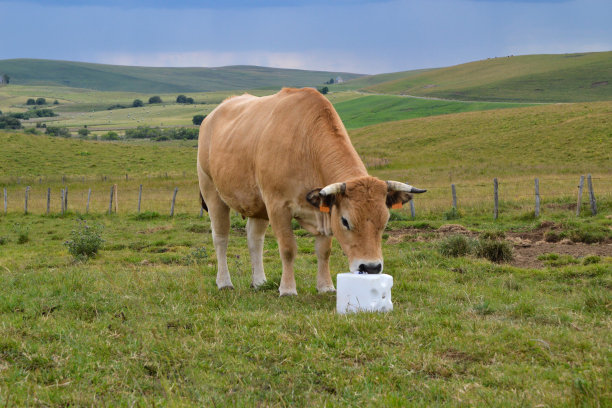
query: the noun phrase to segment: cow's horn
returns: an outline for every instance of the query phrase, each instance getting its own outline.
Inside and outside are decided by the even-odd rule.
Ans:
[[[346,189],[346,184],[342,182],[338,182],[340,183],[334,183],[322,188],[318,195],[325,196],[341,193],[344,193]]]
[[[395,181],[387,181],[388,190],[391,191],[402,191],[412,193],[423,193],[427,191],[427,190],[414,187],[408,184]]]

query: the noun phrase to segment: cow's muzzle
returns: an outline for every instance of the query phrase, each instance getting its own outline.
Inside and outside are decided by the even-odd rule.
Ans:
[[[359,266],[358,270],[360,274],[378,274],[381,272],[382,268],[382,264],[380,263],[361,263]]]

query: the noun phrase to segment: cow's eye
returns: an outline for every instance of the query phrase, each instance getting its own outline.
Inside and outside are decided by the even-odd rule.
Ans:
[[[348,222],[346,218],[342,217],[341,216],[341,221],[344,227],[348,230],[350,230],[350,227]]]

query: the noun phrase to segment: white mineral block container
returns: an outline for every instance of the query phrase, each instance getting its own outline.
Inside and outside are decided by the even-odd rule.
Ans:
[[[379,311],[386,312],[393,310],[393,305],[391,299],[391,288],[393,285],[393,277],[386,274],[367,274],[341,273],[337,275],[337,312],[340,314],[362,311]]]

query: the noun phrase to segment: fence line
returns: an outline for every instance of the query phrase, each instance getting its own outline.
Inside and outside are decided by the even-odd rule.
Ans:
[[[146,189],[151,195],[162,196],[168,194],[169,202],[169,215],[174,217],[176,208],[179,187],[175,187],[171,192],[168,192],[168,188],[160,187]],[[493,181],[493,194],[492,201],[493,218],[498,219],[500,212],[500,191],[506,191],[509,184],[494,178]],[[112,184],[110,188],[110,195],[108,199],[108,207],[107,214],[117,213],[119,209],[118,184]],[[592,216],[597,214],[596,196],[593,185],[593,178],[590,174],[586,177],[589,194],[589,200]],[[535,217],[539,217],[541,213],[542,201],[542,196],[540,193],[540,179],[535,177],[534,181],[535,202],[534,213]],[[32,199],[31,194],[31,186],[25,186],[25,196],[14,194],[18,196],[24,197],[23,207],[25,214],[32,213],[31,203]],[[66,186],[60,190],[60,213],[65,214],[68,210],[68,187]],[[502,211],[514,202],[521,202],[516,198],[521,198],[534,197],[533,192],[530,194],[515,194],[512,192],[506,194],[510,195],[515,201],[502,200]],[[581,198],[584,184],[585,176],[580,176],[580,180],[578,186],[578,197],[576,205],[576,216],[580,215],[582,202]],[[456,183],[451,183],[451,203],[453,210],[458,211],[458,191]],[[43,211],[47,214],[52,214],[52,204],[51,187],[46,188],[46,207],[42,204]],[[90,213],[90,204],[94,190],[90,187],[86,190],[76,190],[80,191],[81,199],[87,190],[86,198],[85,213]],[[143,201],[143,184],[139,184],[137,188],[137,205],[134,209],[137,213],[141,212]],[[8,213],[9,192],[5,186],[4,190],[4,213]],[[134,199],[134,189],[125,188],[122,197],[133,197],[126,200],[128,202]],[[415,201],[410,201],[410,215],[413,220],[416,216]],[[568,191],[563,191],[563,195],[555,195],[566,200],[572,194]],[[550,193],[544,193],[544,198],[553,200],[556,196]],[[470,191],[461,184],[462,190],[466,196],[470,196]],[[157,198],[153,201],[158,205],[156,209],[159,209],[159,203],[164,201],[164,198]],[[192,194],[190,201],[194,203],[198,202],[196,194]],[[125,212],[130,212],[132,209],[128,206],[123,206]],[[442,192],[443,187],[435,187],[430,190],[437,190]],[[198,210],[200,216],[204,215],[201,206]],[[471,185],[483,186],[487,186],[481,183]],[[72,208],[78,211],[77,207],[73,203]],[[606,197],[611,195],[610,192],[605,192]],[[482,200],[483,203],[492,202],[487,200]],[[445,191],[448,195],[448,186]],[[569,208],[573,209],[571,202]],[[512,188],[517,189],[516,184]],[[465,186],[470,186],[468,182]],[[427,199],[427,195],[422,197]],[[419,201],[423,198],[418,197]],[[439,201],[439,197],[435,198]]]

